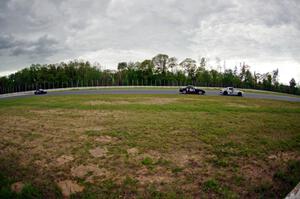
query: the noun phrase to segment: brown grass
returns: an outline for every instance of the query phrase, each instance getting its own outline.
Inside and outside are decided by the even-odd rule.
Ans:
[[[99,105],[120,105],[137,104],[144,104],[153,105],[153,104],[157,105],[161,105],[173,103],[177,101],[179,99],[173,98],[131,98],[128,100],[115,100],[111,101],[101,100],[96,100],[84,102],[83,104],[88,105],[94,106]]]

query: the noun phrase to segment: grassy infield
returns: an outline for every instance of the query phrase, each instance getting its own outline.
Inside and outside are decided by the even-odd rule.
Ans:
[[[196,197],[207,198],[283,198],[300,179],[300,103],[231,97],[186,96],[180,95],[105,95],[73,96],[49,96],[4,100],[0,100],[0,119],[1,123],[0,158],[0,198],[7,197],[63,197],[55,183],[60,180],[70,179],[85,187],[84,192],[73,195],[72,197],[101,198],[131,197],[150,198],[192,198]],[[92,165],[105,170],[103,176],[91,171],[80,177],[72,175],[71,170],[81,165]],[[22,193],[16,194],[10,191],[10,184],[19,181],[25,182],[26,186]],[[93,157],[89,151],[98,147],[107,149],[107,154],[99,158]],[[57,158],[66,155],[73,157],[72,161],[62,164],[57,164]],[[104,135],[111,139],[105,142],[97,139]]]

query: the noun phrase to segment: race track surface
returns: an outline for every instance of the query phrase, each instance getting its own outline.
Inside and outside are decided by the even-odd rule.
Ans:
[[[73,95],[77,95],[108,94],[179,94],[178,89],[150,89],[144,88],[146,89],[103,89],[87,90],[81,89],[83,90],[75,90],[57,91],[59,92],[53,91],[47,93],[46,96],[54,96]],[[266,94],[262,93],[244,93],[243,97],[248,98],[264,99],[279,100],[294,102],[300,102],[300,97],[296,97],[285,95]],[[28,93],[19,94],[18,96],[18,93],[11,95],[6,95],[5,97],[0,95],[0,99],[9,98],[18,98],[23,97],[34,96],[33,92],[26,92]],[[207,90],[205,95],[208,96],[218,96],[220,95],[218,90]],[[229,97],[235,97],[233,96],[226,96]],[[40,96],[35,96],[38,97]]]

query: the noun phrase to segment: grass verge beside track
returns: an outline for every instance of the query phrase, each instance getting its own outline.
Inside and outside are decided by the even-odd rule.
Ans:
[[[68,180],[85,189],[73,195],[74,198],[95,198],[100,195],[104,198],[134,197],[149,198],[193,198],[197,197],[216,198],[283,198],[300,180],[300,103],[232,97],[169,95],[69,95],[67,96],[45,96],[16,99],[5,99],[0,101],[1,138],[0,143],[0,175],[0,197],[12,194],[9,187],[15,182],[22,182],[30,186],[29,194],[42,196],[46,198],[57,198],[62,197],[58,183]]]

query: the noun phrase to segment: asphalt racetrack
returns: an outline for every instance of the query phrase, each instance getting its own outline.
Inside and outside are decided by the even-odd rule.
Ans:
[[[82,89],[78,90],[53,91],[48,92],[45,96],[52,96],[73,95],[85,95],[100,94],[98,95],[105,94],[171,94],[176,95],[174,94],[179,94],[178,89],[173,88],[167,89],[133,89],[135,88],[127,89],[121,89],[115,88],[113,89],[102,89],[86,90]],[[249,93],[245,92],[243,97],[248,98],[264,99],[279,100],[294,102],[300,102],[300,97],[295,97],[287,95],[266,94],[264,93]],[[12,95],[0,96],[0,99],[9,98],[18,98],[23,97],[34,96],[33,92],[28,92],[26,93],[20,94],[16,93]],[[218,96],[220,95],[218,90],[206,90],[206,96]],[[234,96],[226,96],[229,97],[236,97]],[[40,96],[35,96],[38,97]]]

